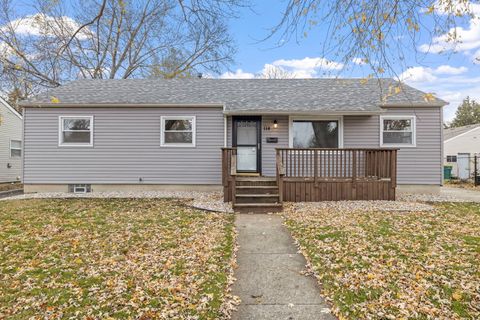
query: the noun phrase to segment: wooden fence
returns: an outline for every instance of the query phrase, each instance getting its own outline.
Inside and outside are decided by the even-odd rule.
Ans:
[[[397,149],[310,149],[280,148],[276,150],[277,172],[277,180],[283,201],[291,201],[295,202],[306,201],[366,200],[395,200],[397,161]]]

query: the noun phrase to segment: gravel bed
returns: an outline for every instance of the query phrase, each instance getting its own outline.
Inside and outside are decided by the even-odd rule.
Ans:
[[[459,203],[466,202],[480,202],[480,192],[478,192],[478,195],[472,195],[472,191],[466,189],[464,194],[444,194],[446,193],[438,194],[424,194],[420,193],[416,194],[400,194],[396,197],[398,201],[414,202],[455,202]],[[473,191],[474,193],[477,191]]]
[[[6,198],[0,200],[38,199],[47,198],[99,198],[169,198],[192,199],[191,205],[194,207],[205,210],[231,213],[233,211],[230,203],[223,203],[223,192],[206,192],[184,191],[146,191],[144,192],[98,192],[82,194],[56,192],[48,193],[36,193],[19,195]]]
[[[293,210],[303,211],[306,210],[333,209],[343,211],[398,211],[402,212],[423,211],[430,211],[436,209],[432,206],[424,203],[397,201],[326,201],[322,202],[289,203],[291,204]]]

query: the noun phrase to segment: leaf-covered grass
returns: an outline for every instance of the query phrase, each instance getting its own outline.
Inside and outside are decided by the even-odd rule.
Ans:
[[[403,213],[395,212],[354,212],[335,209],[286,210],[285,214],[286,224],[299,243],[322,285],[323,292],[332,304],[334,312],[341,319],[480,319],[480,204],[445,203],[436,205],[436,211]]]
[[[186,318],[216,319],[222,316],[221,306],[225,299],[234,243],[233,216],[191,209],[178,200],[132,199],[72,199],[68,200],[25,200],[0,202],[0,319],[26,319],[32,317],[49,319],[70,318],[80,319],[115,318],[140,318],[145,319]]]

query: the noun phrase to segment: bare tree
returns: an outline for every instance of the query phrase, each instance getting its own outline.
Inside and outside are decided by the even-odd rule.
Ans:
[[[373,71],[372,76],[380,76],[385,73],[394,74],[398,66],[406,67],[407,62],[407,54],[415,53],[416,62],[420,64],[425,52],[433,51],[437,53],[452,52],[461,41],[456,26],[460,23],[480,18],[480,6],[477,0],[334,0],[330,1],[314,0],[289,0],[282,19],[272,30],[267,39],[277,36],[284,42],[294,38],[298,41],[302,37],[307,37],[314,30],[322,30],[325,38],[319,39],[322,49],[323,56],[332,58],[347,65],[369,65]],[[427,36],[438,43],[420,45],[426,40],[423,36]],[[475,58],[480,61],[480,57]]]
[[[153,66],[166,63],[162,68],[165,78],[180,76],[199,68],[216,73],[231,62],[236,49],[226,27],[226,19],[234,14],[236,8],[243,3],[243,0],[86,0],[76,2],[65,0],[36,0],[31,6],[32,15],[22,15],[17,12],[18,6],[11,0],[0,0],[0,59],[2,66],[0,81],[2,92],[14,92],[18,96],[23,98],[49,87],[55,87],[69,80],[80,78],[123,78],[142,77],[150,74]],[[175,59],[171,59],[174,52]]]
[[[263,79],[288,79],[295,78],[295,74],[292,73],[280,67],[273,65],[267,64],[264,68],[261,73],[255,75],[256,78]]]

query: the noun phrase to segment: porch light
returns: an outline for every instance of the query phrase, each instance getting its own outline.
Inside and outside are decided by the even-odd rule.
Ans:
[[[274,120],[273,123],[273,127],[276,129],[278,126],[277,120]]]

